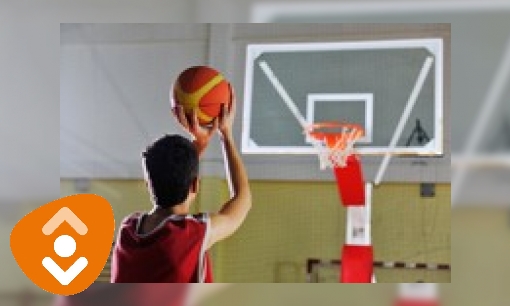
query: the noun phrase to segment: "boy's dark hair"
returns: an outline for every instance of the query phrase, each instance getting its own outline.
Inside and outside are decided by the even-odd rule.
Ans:
[[[166,208],[174,206],[181,203],[187,198],[189,191],[191,185],[198,175],[198,156],[196,148],[191,141],[179,135],[166,135],[151,144],[143,154],[145,168],[154,203],[161,208]]]

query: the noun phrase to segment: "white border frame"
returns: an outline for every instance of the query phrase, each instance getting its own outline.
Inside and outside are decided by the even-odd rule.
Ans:
[[[371,143],[373,138],[373,97],[374,97],[372,93],[354,93],[344,94],[338,93],[336,94],[308,94],[307,99],[307,107],[306,120],[310,125],[315,123],[314,119],[315,115],[315,105],[318,103],[353,103],[353,101],[364,101],[365,119],[365,124],[364,128],[365,136],[361,138],[356,142],[361,143]]]
[[[480,169],[488,169],[495,168],[499,169],[508,168],[510,169],[510,154],[506,153],[500,153],[492,154],[486,153],[488,154],[477,154],[473,156],[469,157],[463,156],[463,154],[454,154],[451,158],[451,162],[452,168],[457,169],[455,168],[465,167],[473,169],[479,168]]]
[[[259,2],[251,5],[250,18],[252,23],[273,23],[275,18],[282,17],[305,16],[335,15],[339,16],[366,15],[378,16],[388,14],[402,15],[412,13],[435,13],[439,12],[443,13],[454,12],[481,12],[506,11],[510,10],[510,2],[506,1],[491,0],[485,1],[469,0],[467,1],[402,1],[382,2],[378,1],[362,2],[338,2],[333,1],[327,2],[323,1],[319,2],[311,1],[298,3],[278,2]]]
[[[435,81],[435,128],[436,134],[431,146],[422,147],[398,148],[391,152],[386,147],[365,147],[357,149],[360,155],[383,155],[388,153],[396,155],[439,156],[443,155],[443,69],[443,40],[439,38],[423,39],[383,40],[316,43],[291,43],[269,44],[251,44],[247,46],[244,92],[243,125],[241,147],[243,154],[286,154],[317,155],[316,150],[312,147],[259,147],[250,137],[251,115],[250,117],[252,103],[251,99],[253,91],[252,85],[256,59],[262,54],[266,52],[274,53],[291,51],[300,52],[347,50],[363,50],[408,49],[425,48],[434,55]]]
[[[426,301],[433,302],[439,300],[439,289],[436,283],[402,283],[398,285],[398,299],[404,301],[408,300],[415,301],[420,301],[424,302]]]

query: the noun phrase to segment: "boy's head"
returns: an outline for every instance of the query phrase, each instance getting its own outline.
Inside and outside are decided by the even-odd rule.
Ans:
[[[154,204],[162,208],[168,208],[185,202],[190,192],[196,192],[198,172],[198,156],[196,148],[190,140],[178,135],[167,135],[152,143],[143,154],[144,165],[149,189],[153,199]]]

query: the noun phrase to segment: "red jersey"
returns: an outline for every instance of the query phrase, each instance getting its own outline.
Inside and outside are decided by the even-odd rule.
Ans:
[[[206,248],[210,227],[210,220],[208,214],[188,215],[183,216],[177,215],[172,215],[163,220],[152,232],[145,234],[140,233],[140,226],[146,215],[137,213],[126,218],[121,224],[112,256],[111,283],[192,283],[213,282],[210,259]]]

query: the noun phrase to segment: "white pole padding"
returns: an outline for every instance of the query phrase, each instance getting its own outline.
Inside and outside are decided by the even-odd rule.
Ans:
[[[361,206],[348,206],[346,214],[347,219],[346,222],[346,232],[345,244],[349,245],[366,246],[372,245],[371,234],[371,206],[373,185],[370,183],[365,183],[365,205]],[[362,230],[362,233],[357,231]]]
[[[372,244],[371,237],[371,217],[372,199],[373,185],[370,183],[366,183],[365,186],[365,197],[366,217],[366,233],[369,245],[370,244]]]

